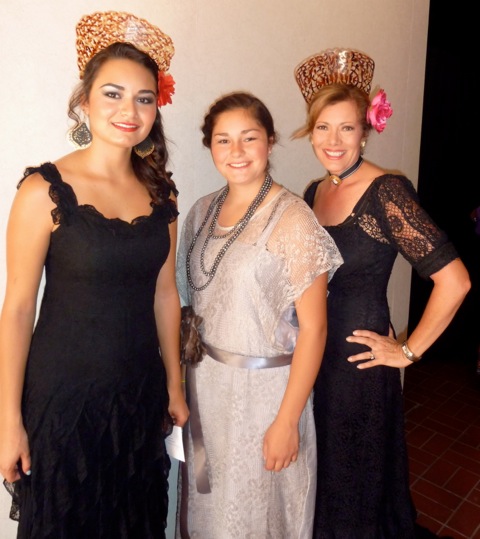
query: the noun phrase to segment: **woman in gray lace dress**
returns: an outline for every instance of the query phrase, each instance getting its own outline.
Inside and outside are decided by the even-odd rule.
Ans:
[[[274,181],[270,175],[268,158],[276,139],[272,117],[264,104],[251,94],[235,93],[223,97],[213,104],[203,122],[203,143],[211,152],[214,164],[227,183],[225,187],[198,200],[188,214],[183,228],[178,255],[178,284],[183,303],[191,305],[204,320],[200,328],[207,355],[195,366],[187,365],[186,385],[192,420],[185,431],[187,458],[181,472],[177,537],[220,539],[247,537],[306,539],[311,536],[316,482],[316,449],[311,397],[311,390],[321,362],[326,334],[326,282],[342,261],[334,242],[318,223],[305,202]]]
[[[295,70],[296,78],[308,106],[307,122],[295,135],[309,137],[316,156],[328,173],[326,178],[312,182],[305,192],[305,199],[335,241],[345,261],[328,286],[328,334],[322,366],[314,390],[315,423],[318,440],[318,478],[314,538],[369,539],[405,539],[414,537],[415,512],[409,492],[408,460],[406,450],[400,370],[416,361],[441,334],[453,318],[470,287],[468,274],[454,247],[421,207],[412,183],[403,175],[389,174],[381,167],[362,159],[363,147],[372,128],[381,133],[392,111],[383,89],[370,101],[369,94],[374,65],[373,60],[363,53],[349,49],[336,49],[321,52],[306,59]],[[433,288],[421,320],[403,344],[388,336],[390,319],[387,297],[387,287],[393,265],[399,252],[423,278],[432,280]]]

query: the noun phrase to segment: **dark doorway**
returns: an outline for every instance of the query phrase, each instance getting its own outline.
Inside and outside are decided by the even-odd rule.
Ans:
[[[480,342],[480,298],[479,289],[480,267],[480,236],[476,235],[470,214],[480,203],[480,150],[479,93],[476,81],[479,69],[477,50],[469,44],[474,36],[474,18],[465,10],[437,0],[430,0],[430,9],[420,160],[418,188],[421,203],[441,228],[445,230],[455,245],[468,269],[472,280],[472,289],[449,327],[436,343],[425,353],[425,359],[441,356],[445,360],[470,362],[475,373],[478,347]],[[423,281],[412,271],[412,281],[409,320],[409,333],[415,327],[421,315],[431,289],[431,282]]]

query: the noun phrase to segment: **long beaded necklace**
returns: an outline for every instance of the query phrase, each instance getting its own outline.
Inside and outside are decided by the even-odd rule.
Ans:
[[[225,234],[221,235],[214,235],[215,230],[221,209],[229,191],[228,185],[222,190],[218,197],[212,200],[202,223],[196,233],[187,252],[186,263],[187,278],[190,287],[196,291],[202,291],[210,284],[214,277],[220,262],[229,248],[243,231],[256,211],[267,195],[273,183],[271,176],[267,173],[264,183],[241,219],[236,223],[232,229]],[[200,286],[196,286],[193,282],[191,275],[191,256],[196,243],[209,218],[214,210],[213,216],[203,245],[200,254],[200,268],[202,272],[207,278],[206,282]],[[211,239],[220,239],[228,237],[228,238],[217,254],[210,269],[208,271],[205,266],[205,253],[208,245]]]
[[[345,179],[350,176],[360,167],[363,161],[361,154],[358,159],[354,164],[339,175],[330,174],[329,170],[328,172],[330,181],[337,186]]]

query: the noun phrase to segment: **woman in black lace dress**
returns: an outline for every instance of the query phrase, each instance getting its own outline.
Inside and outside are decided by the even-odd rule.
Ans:
[[[170,101],[172,79],[166,74],[174,48],[169,37],[146,21],[125,13],[107,12],[84,16],[77,26],[77,46],[81,83],[70,100],[70,115],[77,122],[70,136],[80,149],[54,162],[26,169],[11,209],[7,236],[8,266],[7,287],[0,325],[0,471],[14,497],[13,518],[19,518],[18,537],[51,539],[122,538],[158,539],[165,536],[170,461],[164,444],[173,424],[183,425],[189,416],[181,384],[179,349],[180,304],[175,279],[176,219],[176,188],[166,169],[168,155],[158,106]],[[45,274],[45,287],[38,321],[34,327],[37,295],[43,270]],[[80,116],[88,118],[88,124],[79,121]]]
[[[318,450],[318,477],[314,537],[350,539],[410,538],[415,536],[415,511],[410,495],[400,370],[416,361],[441,334],[449,324],[470,288],[469,276],[454,247],[420,206],[412,183],[403,175],[391,174],[362,158],[363,147],[372,127],[381,133],[392,110],[382,89],[370,102],[369,94],[374,65],[370,58],[359,51],[334,49],[322,52],[306,59],[295,69],[295,76],[308,106],[306,125],[294,133],[294,137],[308,136],[318,159],[328,172],[325,178],[311,183],[305,193],[305,200],[313,209],[319,221],[335,240],[345,261],[329,283],[328,310],[328,334],[323,363],[315,385],[314,405]],[[387,300],[387,287],[393,264],[399,252],[423,278],[433,280],[433,288],[420,322],[405,342],[397,342],[389,331],[390,318]]]

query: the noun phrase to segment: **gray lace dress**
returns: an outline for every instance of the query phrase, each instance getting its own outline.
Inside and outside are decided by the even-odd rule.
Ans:
[[[184,429],[187,465],[182,467],[179,483],[179,511],[177,537],[215,539],[246,538],[305,539],[311,537],[316,485],[316,444],[311,398],[307,403],[300,421],[300,450],[297,462],[277,474],[265,471],[262,453],[263,436],[275,418],[288,382],[290,365],[270,368],[245,368],[228,361],[222,362],[207,354],[197,367],[190,367],[187,376],[187,394],[191,409],[190,425]],[[190,210],[183,227],[178,255],[178,285],[183,304],[191,304],[204,321],[201,327],[203,339],[213,349],[223,351],[229,359],[247,356],[258,358],[285,357],[293,352],[298,331],[294,303],[318,275],[328,271],[331,277],[342,260],[332,239],[318,223],[310,208],[300,198],[283,188],[271,202],[256,213],[243,232],[227,251],[211,283],[201,292],[189,287],[186,272],[186,257],[193,238],[204,219],[210,204],[219,192],[203,197]],[[206,281],[199,263],[208,223],[192,250],[191,275],[197,287]],[[204,253],[205,267],[209,268],[225,240],[211,239]],[[210,489],[205,490],[199,477],[203,454]],[[204,450],[196,432],[191,440],[197,413],[203,436]],[[220,236],[229,230],[217,229],[215,233]]]

